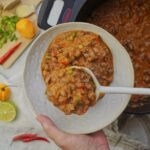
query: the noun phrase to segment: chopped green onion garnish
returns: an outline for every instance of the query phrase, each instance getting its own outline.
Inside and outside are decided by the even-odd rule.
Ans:
[[[72,70],[74,69],[68,68],[66,70],[68,74],[72,75],[74,71]]]
[[[68,40],[72,40],[71,41],[75,39],[77,35],[77,34],[78,33],[75,32],[71,33],[71,34],[68,39]]]

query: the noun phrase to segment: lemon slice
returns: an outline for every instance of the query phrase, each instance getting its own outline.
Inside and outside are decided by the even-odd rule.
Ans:
[[[8,102],[0,102],[0,121],[10,122],[14,120],[16,117],[16,110],[14,105]]]

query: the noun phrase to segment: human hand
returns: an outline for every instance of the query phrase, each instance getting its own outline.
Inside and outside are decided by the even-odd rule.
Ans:
[[[103,132],[101,131],[88,135],[77,135],[69,134],[58,129],[51,119],[46,116],[42,115],[39,115],[37,118],[37,119],[41,124],[47,134],[61,149],[66,150],[109,150],[109,148],[108,144],[107,139]]]

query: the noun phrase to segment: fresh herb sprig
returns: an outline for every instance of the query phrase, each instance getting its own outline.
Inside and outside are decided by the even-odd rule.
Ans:
[[[7,43],[10,39],[10,41],[14,41],[17,40],[17,37],[15,33],[16,29],[16,24],[19,20],[19,17],[15,16],[10,17],[8,16],[2,16],[0,19],[0,48],[2,48],[6,42]]]

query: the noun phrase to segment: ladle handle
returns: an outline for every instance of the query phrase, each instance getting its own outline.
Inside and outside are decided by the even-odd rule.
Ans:
[[[118,94],[129,94],[144,95],[150,95],[150,88],[137,88],[123,87],[114,87],[100,86],[99,88],[99,92],[102,93]]]

